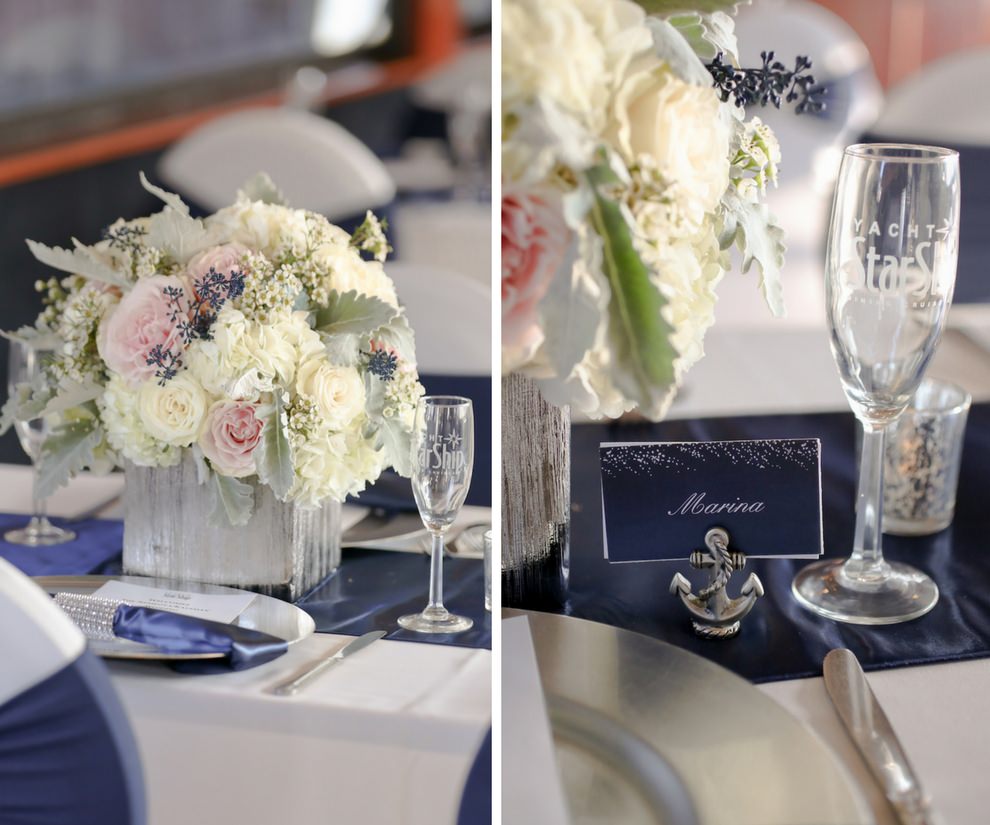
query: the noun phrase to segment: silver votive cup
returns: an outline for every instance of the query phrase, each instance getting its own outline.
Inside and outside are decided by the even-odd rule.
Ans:
[[[486,610],[491,612],[492,608],[492,529],[484,531],[483,540],[484,586],[484,605]]]
[[[925,379],[920,385],[907,409],[887,431],[884,476],[883,530],[889,534],[911,536],[931,534],[947,528],[953,519],[965,428],[971,400],[970,394],[958,386],[934,379]]]

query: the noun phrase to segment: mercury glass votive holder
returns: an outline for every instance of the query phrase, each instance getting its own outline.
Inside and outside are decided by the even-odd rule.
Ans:
[[[934,379],[925,379],[920,385],[907,409],[887,431],[885,450],[883,530],[894,535],[914,536],[931,534],[947,528],[953,520],[966,421],[971,401],[970,394],[958,386]]]

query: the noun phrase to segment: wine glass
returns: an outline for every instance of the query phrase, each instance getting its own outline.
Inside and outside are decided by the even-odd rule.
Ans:
[[[845,394],[863,430],[853,550],[849,560],[823,560],[802,569],[793,581],[792,591],[802,606],[834,620],[860,624],[890,624],[915,618],[931,611],[938,599],[938,587],[927,575],[909,565],[884,561],[881,545],[882,494],[885,428],[900,416],[920,382],[939,341],[951,301],[956,271],[959,212],[959,180],[958,153],[943,148],[895,144],[863,144],[848,147],[843,155],[830,223],[826,261],[826,300],[832,350]]]
[[[27,421],[15,421],[15,429],[22,447],[32,461],[34,471],[33,488],[33,515],[26,526],[8,531],[3,535],[6,541],[14,544],[30,546],[47,546],[59,544],[73,540],[76,536],[73,531],[53,525],[48,519],[46,513],[46,500],[38,496],[38,466],[42,446],[49,432],[49,420],[44,416]],[[10,340],[9,345],[8,368],[8,393],[13,396],[21,384],[35,384],[42,371],[44,365],[53,355],[53,351],[33,347],[17,340]]]
[[[473,409],[470,399],[452,396],[428,396],[420,399],[416,411],[413,435],[413,459],[412,488],[421,517],[432,538],[429,603],[421,613],[404,615],[397,621],[402,628],[425,633],[453,633],[467,630],[474,624],[470,618],[451,614],[442,603],[442,568],[444,552],[444,534],[455,519],[466,498],[472,474],[474,442]]]

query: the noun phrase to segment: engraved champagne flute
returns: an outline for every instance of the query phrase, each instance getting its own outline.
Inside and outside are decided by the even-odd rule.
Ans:
[[[429,602],[422,612],[399,617],[398,624],[404,628],[425,633],[454,633],[467,630],[474,624],[470,618],[454,615],[444,607],[442,570],[444,551],[444,536],[463,505],[470,485],[473,465],[474,435],[472,402],[468,399],[452,396],[428,396],[420,399],[416,410],[413,434],[412,456],[413,460],[412,488],[421,517],[432,538]]]
[[[826,257],[826,303],[832,350],[846,397],[863,430],[853,549],[849,560],[821,560],[798,572],[791,589],[801,605],[833,620],[859,624],[889,624],[913,619],[930,611],[938,601],[938,588],[931,578],[909,565],[885,561],[881,548],[884,432],[904,411],[937,348],[951,301],[956,271],[959,216],[959,154],[943,148],[897,144],[863,144],[848,147],[844,153],[832,209]]]
[[[28,546],[51,546],[71,541],[77,536],[73,531],[54,525],[47,519],[45,499],[38,495],[38,466],[42,446],[49,432],[49,420],[44,416],[27,421],[16,420],[14,425],[20,444],[31,460],[33,467],[33,507],[31,519],[25,527],[9,530],[4,535],[4,539],[13,544]],[[45,364],[53,355],[52,351],[34,347],[12,339],[9,343],[8,368],[8,393],[14,396],[19,385],[25,384],[34,385],[41,373]]]

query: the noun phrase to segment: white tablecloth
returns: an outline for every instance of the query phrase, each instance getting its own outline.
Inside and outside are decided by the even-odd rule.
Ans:
[[[298,668],[340,647],[353,637],[319,633],[292,647],[285,656],[252,670],[213,676],[184,676],[158,664],[111,663],[110,668],[137,737],[149,796],[150,824],[205,823],[212,825],[252,825],[256,823],[360,823],[370,825],[454,825],[466,776],[491,720],[491,652],[486,650],[383,640],[321,676],[294,698],[276,698],[263,691]],[[56,494],[51,501],[51,512],[71,516],[100,503],[120,487],[120,477],[98,479],[84,475]],[[30,507],[29,470],[0,465],[0,510],[26,513]]]

